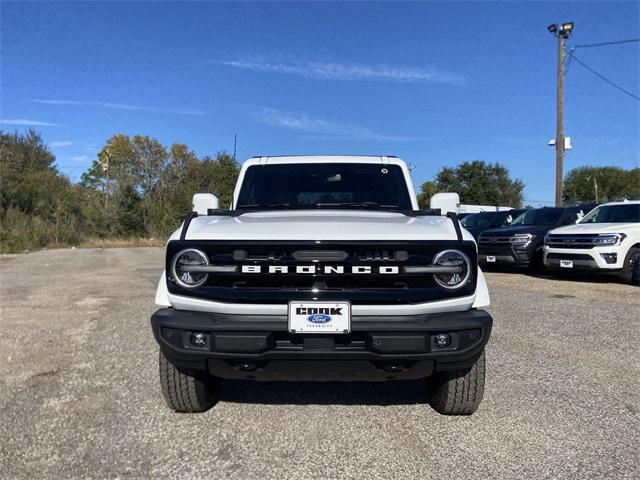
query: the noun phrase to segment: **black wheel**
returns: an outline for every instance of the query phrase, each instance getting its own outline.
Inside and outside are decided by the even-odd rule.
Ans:
[[[619,277],[622,282],[636,285],[640,285],[640,248],[636,247],[633,247],[629,249],[625,258],[623,267],[619,274]]]
[[[429,404],[438,412],[445,415],[470,415],[475,412],[482,401],[485,381],[485,356],[484,350],[472,367],[468,368],[437,373],[428,380]]]
[[[219,390],[220,379],[212,376],[207,373],[184,368],[173,365],[160,350],[159,357],[159,367],[161,390],[168,406],[176,412],[196,413],[205,411],[212,407],[217,400],[217,394]]]

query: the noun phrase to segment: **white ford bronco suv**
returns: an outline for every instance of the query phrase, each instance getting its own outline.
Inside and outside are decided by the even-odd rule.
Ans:
[[[254,157],[243,164],[229,210],[218,209],[218,201],[212,194],[195,194],[193,209],[167,243],[165,269],[157,289],[156,302],[161,308],[151,318],[153,333],[160,347],[160,384],[168,406],[179,412],[201,412],[215,404],[221,379],[364,381],[428,378],[429,403],[441,414],[473,414],[482,399],[485,377],[484,349],[492,329],[492,317],[481,309],[490,303],[484,275],[477,265],[477,247],[472,235],[461,227],[455,212],[419,210],[407,165],[396,157],[314,156],[284,157]]]
[[[623,201],[603,204],[592,210],[575,224],[551,230],[545,237],[544,262],[547,267],[559,270],[590,270],[598,272],[618,273],[620,280],[626,283],[640,284],[640,201]]]

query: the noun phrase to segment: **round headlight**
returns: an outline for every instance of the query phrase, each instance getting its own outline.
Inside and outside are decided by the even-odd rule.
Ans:
[[[438,266],[459,267],[460,271],[455,273],[440,273],[434,274],[434,279],[437,284],[447,289],[455,289],[460,288],[468,282],[472,274],[472,269],[471,262],[468,256],[462,252],[457,250],[445,250],[437,254],[434,259],[433,264]]]
[[[186,249],[177,253],[173,258],[171,266],[171,272],[174,280],[181,286],[185,288],[196,288],[202,285],[206,282],[208,275],[207,273],[191,271],[191,267],[208,266],[208,259],[204,252],[196,249]]]

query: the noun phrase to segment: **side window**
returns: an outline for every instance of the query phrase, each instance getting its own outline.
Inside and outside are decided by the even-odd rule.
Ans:
[[[477,224],[479,227],[483,227],[489,224],[490,220],[490,219],[484,216],[479,219]]]

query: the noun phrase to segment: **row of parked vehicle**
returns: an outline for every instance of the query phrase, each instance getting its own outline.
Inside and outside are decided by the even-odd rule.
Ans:
[[[546,207],[526,210],[518,209],[478,213],[465,216],[461,224],[478,240],[478,261],[485,268],[497,266],[527,267],[534,271],[548,270],[553,274],[582,270],[617,274],[624,283],[640,284],[640,200],[612,202],[599,205],[593,204],[583,204],[565,207]]]

